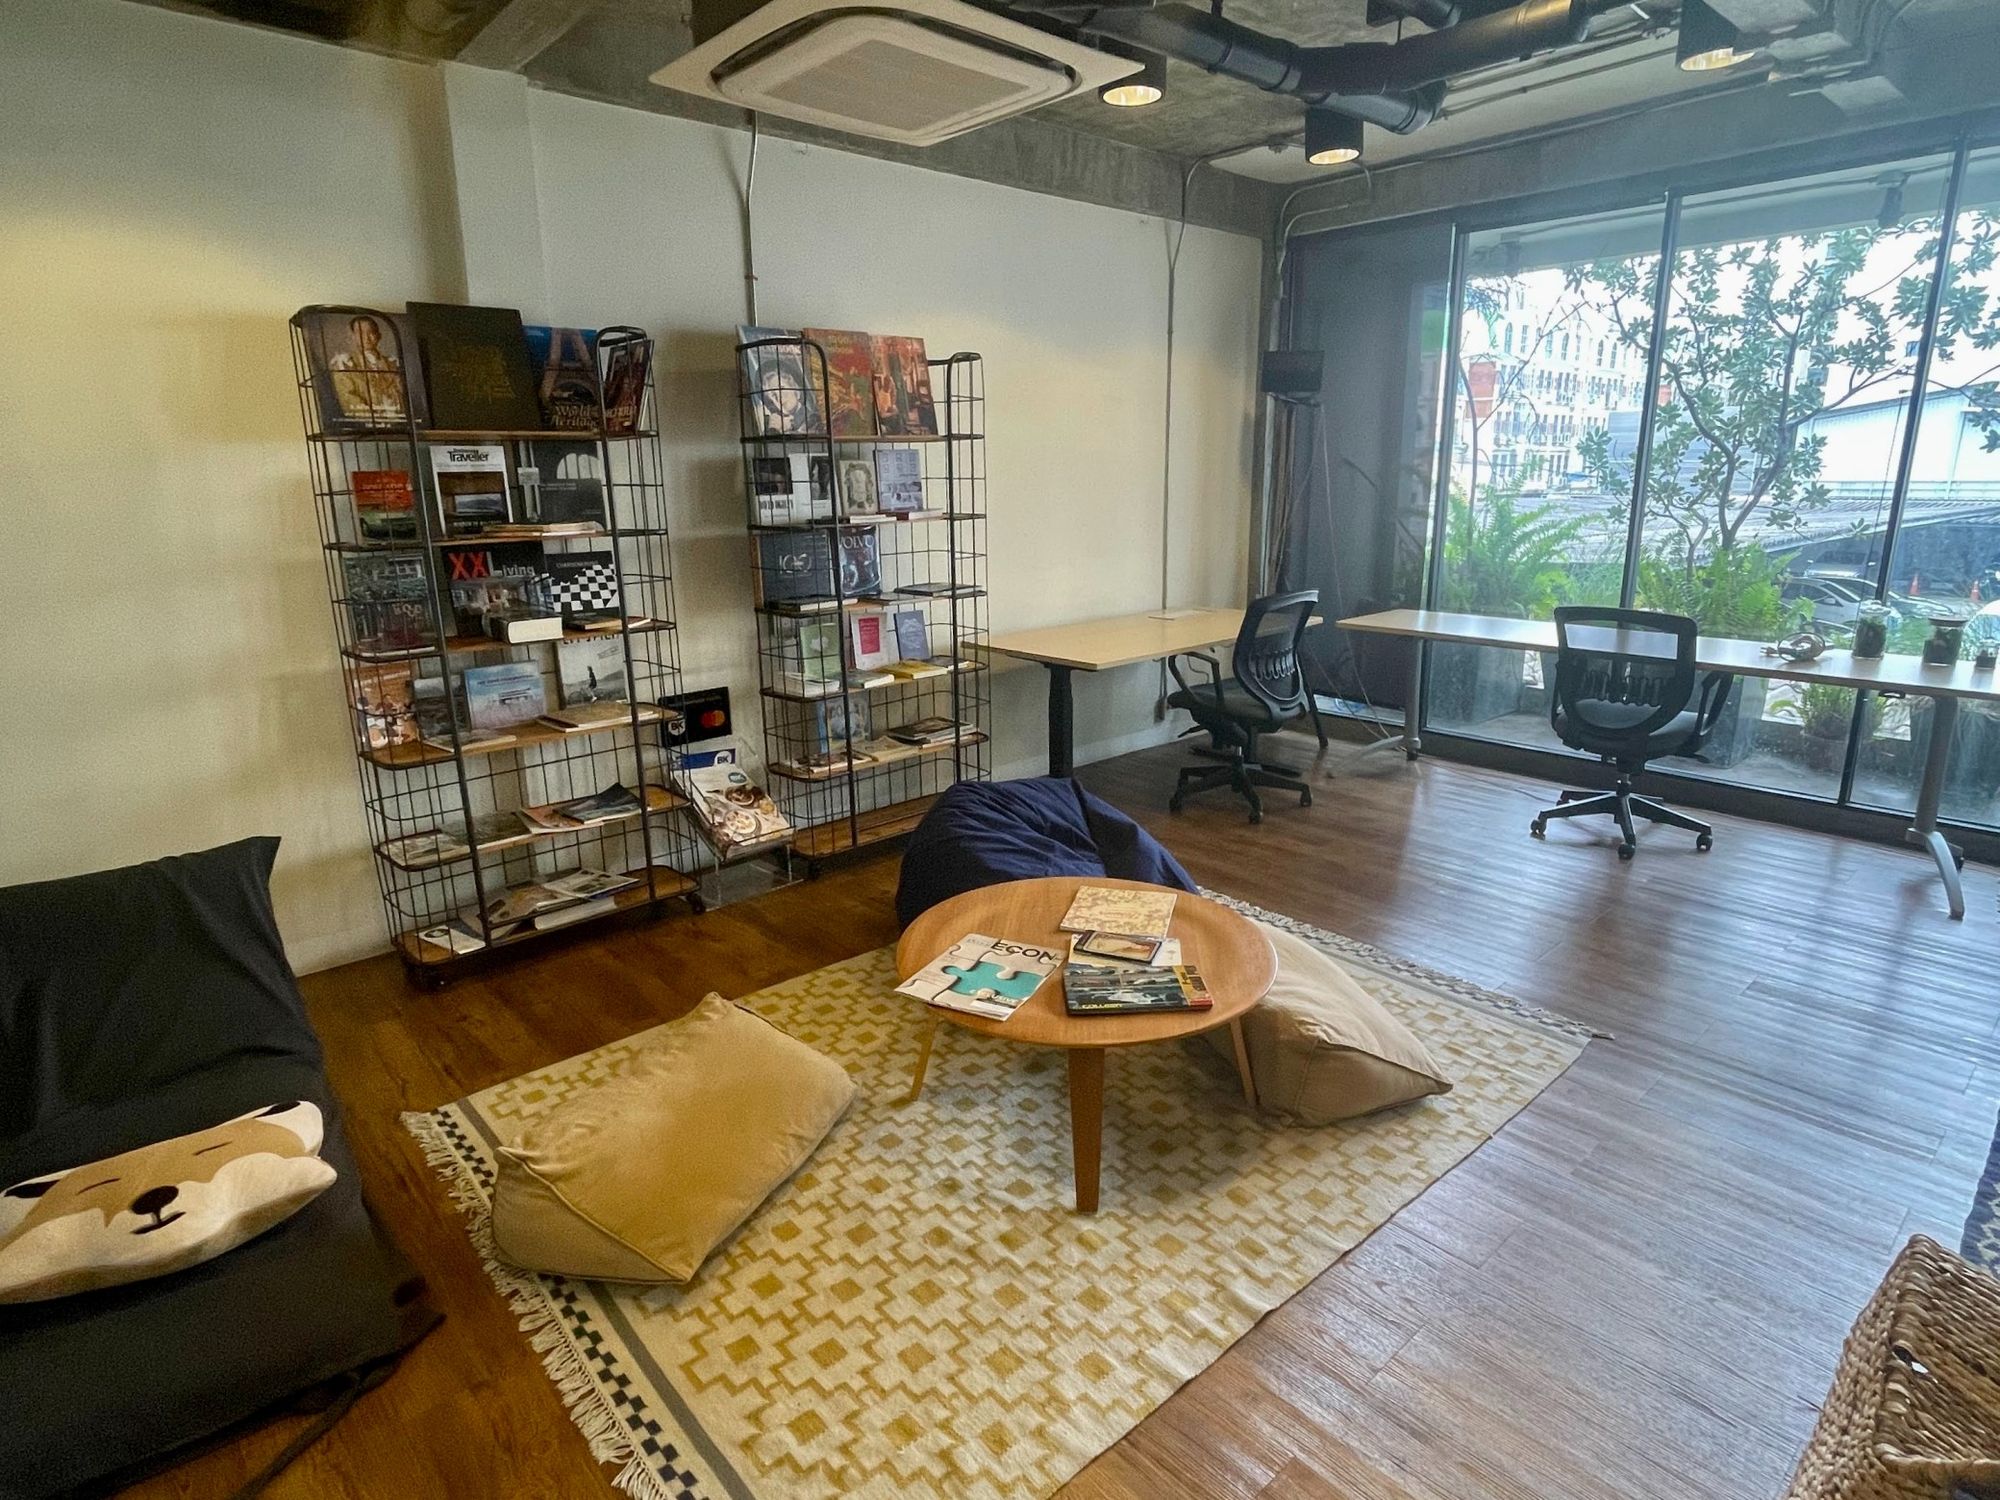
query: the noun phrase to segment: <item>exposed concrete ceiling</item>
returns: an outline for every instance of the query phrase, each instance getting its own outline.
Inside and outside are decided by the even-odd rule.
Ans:
[[[1259,234],[1267,232],[1285,194],[1322,176],[1295,146],[1273,152],[1266,143],[1295,141],[1303,119],[1300,103],[1170,60],[1167,100],[1146,109],[1113,109],[1090,97],[1064,101],[926,149],[904,148],[766,118],[773,133],[1023,188],[1167,216],[1182,213],[1187,169],[1195,160],[1237,150],[1220,171],[1196,172],[1184,208],[1191,222]],[[658,87],[648,75],[690,47],[689,0],[138,0],[421,60],[453,60],[519,72],[542,88],[740,128],[742,113]],[[1775,48],[1781,79],[1770,88],[1796,96],[1802,78],[1849,114],[1904,116],[1992,101],[1994,68],[2000,67],[2000,0],[1711,0],[1740,25],[1789,33]],[[1674,64],[1672,28],[1646,24],[1641,8],[1627,6],[1601,18],[1591,43],[1456,81],[1436,122],[1409,137],[1366,129],[1370,170],[1458,156],[1486,144],[1694,96],[1705,89],[1738,94],[1750,80],[1732,75],[1682,73]],[[1365,25],[1366,0],[1227,0],[1228,19],[1301,45],[1393,40],[1394,31]],[[1641,0],[1665,15],[1672,0]]]

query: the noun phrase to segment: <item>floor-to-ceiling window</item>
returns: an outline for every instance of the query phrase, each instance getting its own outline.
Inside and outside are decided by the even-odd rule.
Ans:
[[[1675,192],[1633,210],[1462,231],[1436,503],[1441,508],[1428,602],[1436,608],[1542,619],[1563,602],[1627,603],[1693,615],[1707,634],[1765,641],[1810,625],[1844,644],[1864,606],[1879,600],[1890,612],[1891,650],[1915,652],[1938,618],[1969,618],[1964,652],[2000,642],[2000,147],[1939,152],[1719,190]],[[1863,698],[1838,689],[1744,681],[1702,762],[1666,762],[1661,769],[1868,807],[1908,810],[1929,735],[1927,701]],[[1474,648],[1434,650],[1425,718],[1437,730],[1551,748],[1540,658]],[[2000,827],[2000,715],[1964,713],[1952,753],[1945,814],[1963,821]],[[1666,317],[1655,329],[1664,250]]]

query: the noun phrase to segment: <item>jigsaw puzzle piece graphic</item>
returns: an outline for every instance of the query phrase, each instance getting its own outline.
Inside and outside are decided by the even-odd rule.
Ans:
[[[1033,972],[1003,968],[986,959],[969,968],[946,965],[943,972],[955,976],[950,991],[975,998],[1024,1000],[1035,992],[1043,977]]]

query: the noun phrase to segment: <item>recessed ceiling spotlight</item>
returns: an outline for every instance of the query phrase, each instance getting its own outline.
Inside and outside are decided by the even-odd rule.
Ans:
[[[1740,30],[1705,0],[1683,0],[1679,26],[1677,59],[1680,70],[1694,72],[1728,68],[1750,60],[1756,49],[1746,47]]]
[[[1305,150],[1310,163],[1322,166],[1339,165],[1356,161],[1362,156],[1363,126],[1361,121],[1330,109],[1308,108],[1305,117]]]
[[[1101,101],[1109,105],[1128,108],[1145,106],[1158,102],[1165,96],[1166,64],[1163,55],[1131,49],[1120,53],[1142,64],[1140,71],[1101,86],[1098,92]]]

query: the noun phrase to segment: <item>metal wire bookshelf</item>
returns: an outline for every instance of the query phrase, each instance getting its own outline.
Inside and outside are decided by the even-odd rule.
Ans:
[[[698,910],[693,848],[673,752],[661,742],[659,700],[682,689],[673,576],[650,341],[640,329],[603,329],[595,344],[601,371],[616,350],[643,355],[647,375],[631,430],[618,434],[600,396],[596,428],[470,432],[426,427],[406,373],[416,368],[396,315],[362,307],[303,307],[290,322],[311,483],[362,798],[389,938],[415,980],[438,984],[463,969],[613,915],[659,912],[676,897]],[[479,632],[455,614],[450,576],[483,548],[480,534],[449,535],[427,450],[450,443],[502,447],[511,478],[549,465],[543,445],[561,445],[567,472],[601,484],[603,524],[593,531],[519,523],[492,546],[537,549],[542,570],[589,576],[601,610],[564,620],[561,642],[615,642],[625,697],[599,702],[593,720],[571,729],[532,719],[487,742],[470,726],[463,675],[468,667],[520,663],[539,676],[550,712],[561,712],[556,640],[510,642]],[[326,330],[333,320],[374,320],[385,367],[341,374],[365,385],[374,422],[352,426],[328,416]],[[582,870],[632,879],[618,890],[513,924],[493,909],[510,891]],[[386,474],[407,477],[408,519],[389,532],[365,527],[356,494]],[[550,813],[551,805],[624,787],[628,805],[582,822]]]
[[[962,779],[990,779],[990,690],[983,646],[987,636],[987,482],[983,362],[972,352],[926,361],[935,403],[936,433],[784,431],[800,410],[835,411],[825,348],[811,339],[787,335],[738,345],[739,416],[757,630],[766,775],[770,790],[794,827],[793,847],[811,870],[830,857],[909,832],[943,789]],[[877,477],[890,471],[901,481],[900,510],[885,511]],[[922,743],[909,740],[914,726],[932,731]],[[879,454],[898,451],[914,457],[886,462]]]

